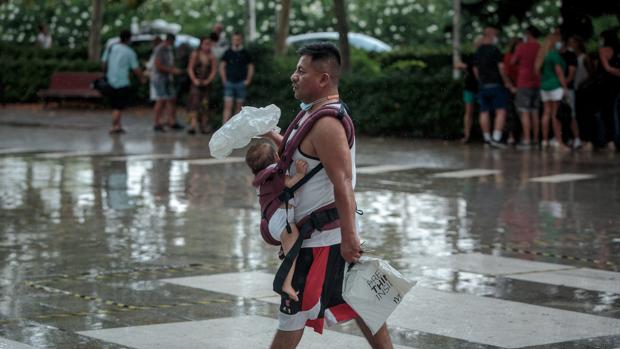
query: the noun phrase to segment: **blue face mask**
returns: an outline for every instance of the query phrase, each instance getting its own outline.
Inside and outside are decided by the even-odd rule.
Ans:
[[[314,104],[314,102],[310,103],[307,103],[301,102],[300,105],[301,110],[306,111],[310,110]]]

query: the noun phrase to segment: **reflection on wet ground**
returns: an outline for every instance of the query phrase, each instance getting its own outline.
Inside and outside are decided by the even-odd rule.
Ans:
[[[101,329],[251,315],[274,317],[278,308],[269,302],[164,283],[160,279],[233,272],[274,271],[278,263],[274,250],[262,242],[256,228],[260,218],[251,176],[243,162],[214,163],[189,160],[208,158],[207,138],[189,138],[182,133],[157,136],[144,132],[119,138],[95,137],[88,131],[2,126],[0,133],[0,262],[1,271],[0,336],[40,348],[92,347],[117,348],[122,346],[74,333]],[[405,165],[405,170],[359,172],[356,196],[359,208],[365,212],[360,217],[361,238],[404,273],[420,281],[418,287],[547,307],[620,320],[620,276],[611,272],[592,282],[572,284],[519,276],[525,272],[494,271],[466,260],[444,262],[454,255],[508,257],[505,261],[546,262],[538,272],[586,268],[585,277],[594,273],[591,269],[619,272],[620,253],[620,156],[609,153],[571,153],[498,151],[474,145],[466,147],[443,142],[359,138],[358,166]],[[488,342],[398,326],[390,328],[398,344],[423,348],[496,348]],[[587,343],[603,348],[620,347],[620,326],[616,333],[591,340],[585,337],[558,344],[541,344],[535,348],[582,348]],[[590,175],[594,178],[553,182],[533,182],[532,178],[569,173]],[[488,175],[442,175],[448,172],[481,169],[497,171]],[[339,332],[360,335],[350,324],[335,328]],[[30,145],[19,138],[26,131],[35,134]]]

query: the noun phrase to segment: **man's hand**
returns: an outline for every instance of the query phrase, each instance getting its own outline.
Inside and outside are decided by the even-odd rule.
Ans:
[[[296,160],[295,164],[296,168],[296,173],[305,175],[307,173],[308,165],[306,161],[300,160]]]
[[[361,256],[361,250],[359,238],[355,235],[350,238],[346,238],[343,236],[340,247],[341,251],[341,255],[345,261],[349,263],[353,263],[357,262]]]
[[[173,69],[172,67],[172,74],[176,75],[180,75],[183,74],[184,71],[178,68],[174,67]]]
[[[244,83],[245,86],[249,86],[251,84],[251,80],[247,79],[249,80],[245,80]]]

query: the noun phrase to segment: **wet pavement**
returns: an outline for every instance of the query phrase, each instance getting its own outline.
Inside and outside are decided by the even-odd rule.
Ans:
[[[131,110],[123,122],[128,134],[112,137],[107,134],[110,118],[106,110],[43,110],[35,106],[0,108],[0,348],[258,348],[267,346],[275,327],[276,306],[269,282],[278,265],[275,249],[263,243],[257,231],[259,213],[251,176],[242,161],[243,151],[235,152],[227,162],[215,161],[208,156],[208,136],[190,136],[182,132],[153,133],[147,110]],[[610,153],[498,150],[452,142],[359,137],[357,198],[362,239],[398,269],[419,283],[387,322],[395,343],[405,348],[620,348],[620,154]],[[354,325],[336,326],[322,336],[308,334],[300,348],[366,347]]]

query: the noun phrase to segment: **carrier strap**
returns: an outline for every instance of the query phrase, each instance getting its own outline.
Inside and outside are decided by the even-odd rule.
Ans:
[[[302,186],[306,183],[323,168],[322,163],[319,163],[301,179],[294,185],[290,188],[286,187],[280,195],[279,198],[280,201],[286,204],[288,201],[294,197],[294,193]]]
[[[282,287],[285,279],[291,268],[295,259],[299,254],[303,241],[308,238],[314,230],[321,230],[324,226],[339,219],[337,208],[333,207],[317,212],[311,213],[304,223],[299,226],[299,236],[290,250],[286,255],[276,273],[273,284],[273,290],[277,293],[283,295]]]

